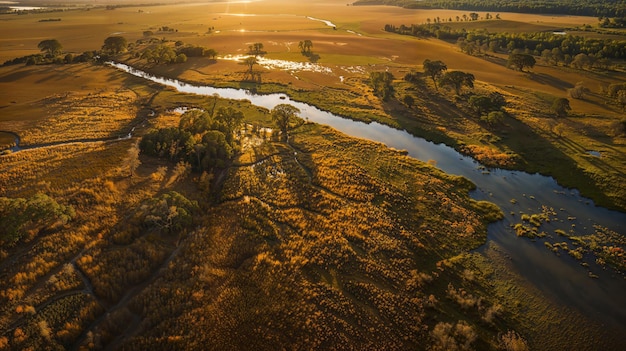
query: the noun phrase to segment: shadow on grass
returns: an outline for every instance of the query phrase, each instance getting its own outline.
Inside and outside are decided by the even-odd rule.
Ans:
[[[574,85],[568,82],[564,81],[560,79],[544,73],[527,73],[526,75],[529,79],[537,82],[544,85],[548,85],[564,91],[574,87]]]
[[[576,161],[559,149],[555,143],[538,134],[528,125],[514,118],[508,117],[505,122],[510,132],[505,134],[501,132],[496,134],[502,138],[503,143],[518,155],[521,161],[520,167],[527,172],[553,176],[562,186],[570,188],[577,188],[583,196],[593,198],[597,205],[612,207],[613,202],[598,185],[594,179],[578,165]],[[568,140],[572,144],[569,146],[581,152],[585,152],[584,148],[580,145]]]

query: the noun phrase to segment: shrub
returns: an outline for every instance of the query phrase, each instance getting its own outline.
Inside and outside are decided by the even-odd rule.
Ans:
[[[481,120],[492,126],[499,124],[501,124],[504,120],[504,113],[501,111],[493,111],[488,114],[484,116],[481,117]]]
[[[500,347],[507,351],[528,351],[529,347],[525,339],[516,332],[511,330],[508,331],[508,332],[500,337]]]

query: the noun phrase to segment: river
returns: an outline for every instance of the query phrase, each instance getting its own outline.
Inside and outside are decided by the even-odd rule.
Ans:
[[[304,103],[292,100],[285,94],[256,95],[246,90],[193,85],[176,80],[154,76],[120,63],[109,64],[128,73],[177,89],[179,92],[210,96],[216,94],[224,98],[249,100],[252,104],[270,109],[279,104],[291,104],[301,110],[301,116],[313,122],[328,125],[348,135],[383,143],[392,148],[407,150],[409,156],[423,161],[436,160],[436,166],[447,173],[461,175],[471,180],[478,188],[470,194],[474,199],[490,201],[498,205],[505,213],[504,219],[489,226],[487,239],[496,243],[509,255],[518,272],[530,283],[542,291],[548,297],[575,308],[591,318],[605,324],[624,330],[626,325],[626,279],[611,270],[602,268],[590,257],[585,256],[585,261],[589,263],[589,268],[583,267],[580,263],[563,251],[560,257],[545,248],[544,241],[561,242],[568,240],[553,233],[557,228],[577,236],[592,234],[596,225],[608,228],[622,235],[626,235],[626,214],[595,206],[592,200],[582,197],[577,190],[560,187],[552,177],[518,171],[491,169],[487,171],[476,161],[443,144],[436,144],[414,136],[403,130],[399,130],[374,122],[369,124],[344,118]],[[556,210],[558,220],[545,223],[540,228],[550,235],[535,241],[517,237],[511,226],[520,222],[520,213],[542,213],[542,205]],[[598,275],[597,279],[590,278],[589,272]],[[569,243],[570,249],[576,247]]]

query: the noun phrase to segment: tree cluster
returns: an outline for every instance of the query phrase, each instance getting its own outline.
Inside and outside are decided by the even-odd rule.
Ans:
[[[626,26],[626,16],[624,17],[616,17],[612,18],[606,17],[599,17],[599,26],[602,28],[625,28]]]
[[[566,34],[562,35],[549,32],[515,33],[490,33],[484,30],[473,30],[455,29],[441,24],[429,25],[421,25],[415,24],[408,26],[404,25],[398,26],[388,24],[384,26],[386,31],[406,35],[421,37],[435,37],[442,40],[457,41],[462,51],[471,54],[481,53],[489,50],[495,52],[503,51],[510,52],[517,50],[540,57],[547,49],[551,54],[555,64],[561,63],[568,65],[576,55],[583,53],[587,55],[592,55],[596,60],[607,59],[623,59],[626,55],[626,40],[619,40],[608,38],[597,38]]]
[[[475,78],[473,74],[460,71],[451,71],[447,72],[440,78],[439,83],[442,86],[447,86],[452,87],[455,91],[456,95],[460,95],[463,87],[473,88],[474,84]]]
[[[258,42],[253,44],[248,47],[249,51],[248,53],[251,55],[260,55],[265,53],[267,52],[263,51],[264,46],[262,43]]]
[[[118,54],[123,52],[127,50],[128,44],[127,40],[121,36],[112,36],[106,38],[102,47],[102,51],[109,54]]]
[[[36,54],[19,57],[6,61],[1,65],[6,66],[20,64],[32,65],[47,64],[68,64],[92,61],[91,60],[98,55],[98,51],[86,51],[81,54],[63,53],[63,46],[57,39],[45,39],[38,44],[38,48],[42,51],[42,54]]]
[[[234,136],[241,126],[244,117],[242,113],[229,107],[219,109],[214,117],[206,112],[198,110],[188,111],[182,116],[178,127],[163,128],[150,132],[143,137],[139,145],[141,152],[148,155],[168,158],[172,161],[185,161],[190,163],[195,170],[202,172],[225,167],[234,154],[237,147]]]
[[[417,8],[430,9],[448,9],[472,11],[512,12],[517,13],[550,14],[563,14],[598,17],[599,16],[611,16],[622,17],[626,16],[626,9],[620,1],[591,0],[587,1],[571,0],[535,1],[503,0],[424,0],[419,2],[412,0],[357,0],[353,5],[391,5],[417,9]]]

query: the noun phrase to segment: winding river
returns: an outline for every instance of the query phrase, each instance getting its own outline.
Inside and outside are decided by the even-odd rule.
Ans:
[[[328,125],[348,135],[384,143],[390,147],[407,150],[410,156],[423,161],[436,160],[436,166],[447,173],[461,175],[471,180],[478,188],[470,194],[477,200],[487,200],[498,205],[505,213],[505,219],[490,225],[487,239],[494,242],[504,250],[519,273],[548,297],[574,308],[600,323],[626,331],[626,279],[612,271],[598,266],[591,257],[584,257],[590,267],[586,267],[563,251],[559,257],[544,247],[544,241],[557,242],[568,241],[553,234],[557,228],[578,236],[594,233],[594,226],[599,225],[610,229],[622,235],[626,235],[626,214],[595,206],[592,200],[582,197],[577,190],[560,187],[552,177],[518,171],[492,169],[487,172],[474,160],[443,144],[436,144],[414,136],[405,131],[396,129],[374,122],[369,124],[340,117],[307,104],[292,100],[285,94],[255,95],[246,90],[193,85],[176,80],[154,76],[120,63],[109,63],[114,67],[136,76],[174,88],[181,92],[209,96],[216,94],[224,98],[249,100],[252,104],[270,109],[281,103],[291,104],[301,110],[301,115],[313,122]],[[517,237],[510,226],[520,222],[520,213],[542,213],[542,205],[556,210],[558,220],[543,224],[540,229],[549,235],[535,241]],[[591,279],[590,273],[596,275],[598,279]],[[569,243],[569,248],[576,247]]]

